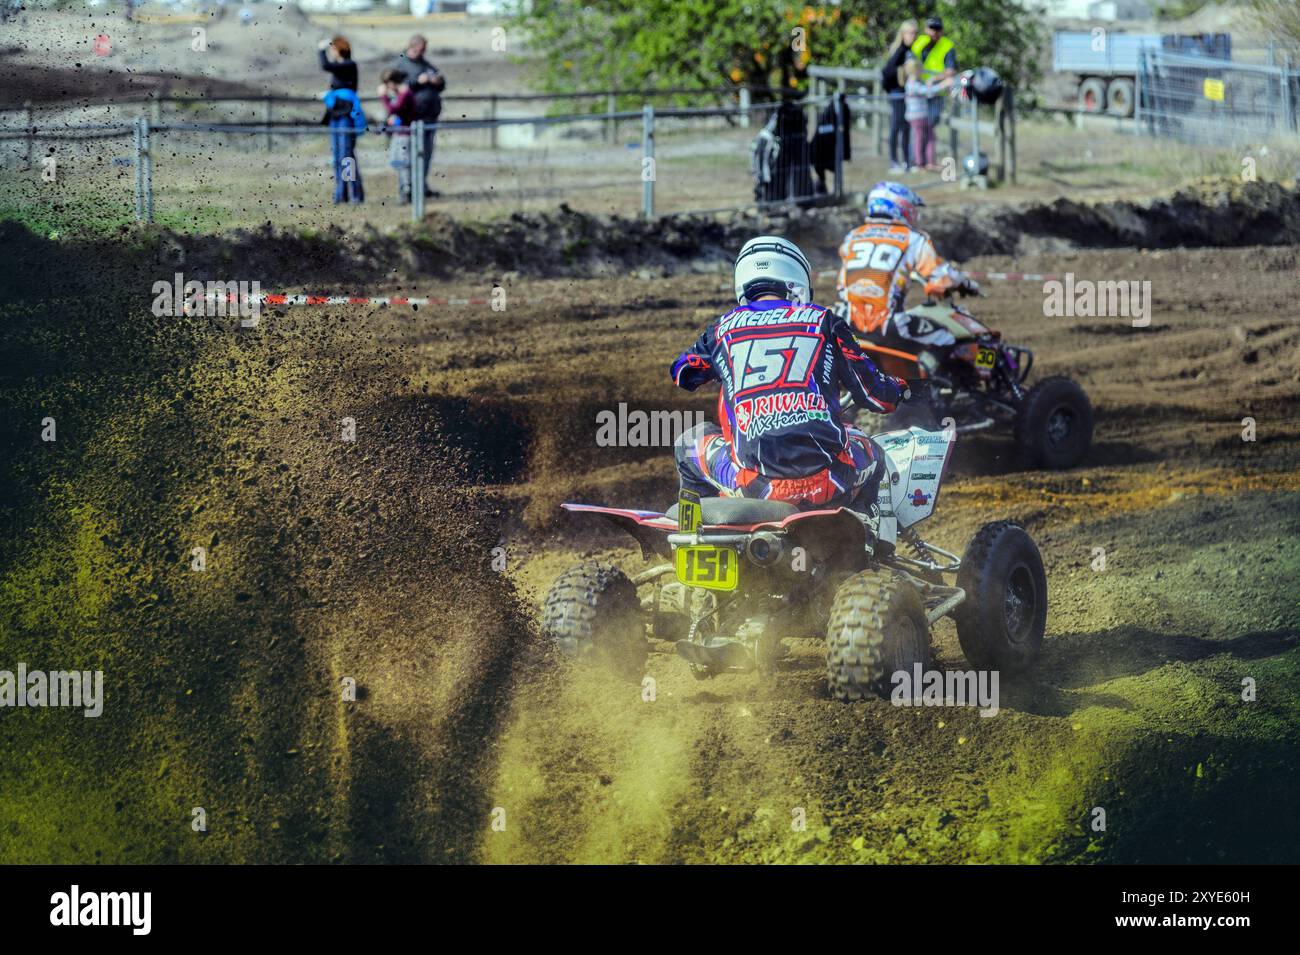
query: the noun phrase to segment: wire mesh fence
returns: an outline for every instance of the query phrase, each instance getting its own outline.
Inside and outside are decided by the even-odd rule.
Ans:
[[[454,119],[429,125],[430,139],[421,138],[431,206],[468,219],[554,208],[561,203],[583,211],[622,215],[708,212],[839,202],[855,187],[866,189],[871,170],[847,165],[853,157],[883,154],[889,105],[881,96],[833,94],[754,102],[743,89],[728,104],[700,107],[644,104],[640,110],[612,110],[615,94],[601,95],[605,111],[512,116],[499,98],[481,118]],[[301,98],[277,100],[273,119],[253,101],[193,98],[166,103],[109,104],[0,112],[0,154],[8,168],[28,169],[52,158],[67,182],[101,191],[115,208],[124,195],[136,219],[193,220],[229,225],[267,222],[318,225],[329,200],[395,207],[377,221],[423,217],[425,189],[411,187],[412,150],[398,162],[391,129],[376,122],[344,136],[321,122],[322,104]]]
[[[1137,118],[1147,132],[1198,144],[1215,145],[1297,135],[1297,102],[1300,98],[1300,72],[1281,66],[1256,65],[1150,49],[1144,51],[1140,64]]]

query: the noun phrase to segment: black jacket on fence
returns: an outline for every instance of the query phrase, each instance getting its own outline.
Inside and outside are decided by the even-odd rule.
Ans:
[[[845,94],[839,93],[834,96],[832,100],[819,114],[817,127],[812,143],[812,160],[814,168],[820,173],[834,170],[835,166],[836,126],[841,130],[839,135],[842,161],[846,162],[851,159],[850,127],[851,123],[851,114]]]
[[[751,170],[755,179],[755,199],[761,203],[810,198],[814,195],[809,158],[809,147],[803,110],[797,103],[786,101],[776,108],[751,147]]]

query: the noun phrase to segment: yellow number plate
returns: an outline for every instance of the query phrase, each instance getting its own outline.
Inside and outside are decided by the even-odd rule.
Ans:
[[[996,350],[991,348],[985,348],[981,347],[975,361],[975,365],[980,368],[987,369],[992,369],[996,363]]]
[[[688,586],[717,590],[732,590],[736,588],[738,580],[739,556],[733,549],[706,545],[680,546],[675,553],[675,566],[677,579]]]

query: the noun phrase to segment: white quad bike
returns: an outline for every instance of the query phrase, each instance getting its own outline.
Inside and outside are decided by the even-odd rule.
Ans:
[[[1027,668],[1038,656],[1045,630],[1047,591],[1044,567],[1036,544],[1024,529],[1007,520],[981,526],[961,558],[921,539],[914,527],[932,514],[956,434],[911,428],[875,436],[886,466],[875,505],[860,511],[842,507],[802,511],[787,502],[741,498],[703,498],[686,491],[666,513],[574,504],[562,505],[570,512],[600,515],[634,536],[647,560],[659,557],[667,560],[631,578],[609,562],[584,562],[559,575],[544,599],[542,631],[569,656],[598,659],[629,676],[640,676],[650,647],[647,636],[673,642],[699,678],[748,669],[770,674],[779,668],[785,637],[825,639],[829,693],[843,702],[889,693],[892,674],[930,665],[930,626],[951,614],[964,653],[974,668],[1014,672]]]

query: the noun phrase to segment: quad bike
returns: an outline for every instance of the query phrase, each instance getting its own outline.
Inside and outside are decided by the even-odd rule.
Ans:
[[[918,425],[928,429],[938,428],[947,418],[958,435],[1010,424],[1017,444],[1038,467],[1054,470],[1074,468],[1090,448],[1094,421],[1090,401],[1081,387],[1067,377],[1050,376],[1026,388],[1034,356],[1028,348],[1003,342],[1000,333],[977,320],[963,305],[950,301],[953,293],[964,290],[947,280],[927,285],[927,301],[906,311],[950,332],[957,340],[945,360],[939,361],[932,352],[907,350],[860,337],[858,342],[883,372],[905,379],[930,378],[933,383],[931,402],[911,403],[886,416],[851,407],[847,395],[843,403],[850,420],[867,433]]]
[[[912,428],[876,436],[886,467],[874,505],[802,511],[787,502],[741,498],[703,498],[686,491],[667,513],[565,503],[567,511],[601,516],[627,531],[641,546],[643,557],[666,560],[632,578],[607,562],[585,562],[564,572],[550,588],[543,606],[542,631],[570,656],[599,659],[631,676],[640,676],[650,647],[645,635],[673,642],[699,678],[729,671],[776,672],[783,656],[785,638],[824,638],[830,694],[843,702],[888,692],[892,674],[930,664],[930,626],[950,614],[965,654],[974,668],[1018,672],[1036,660],[1044,634],[1047,606],[1046,576],[1038,548],[1023,528],[1007,520],[983,525],[961,558],[921,539],[914,528],[933,511],[955,435]]]

